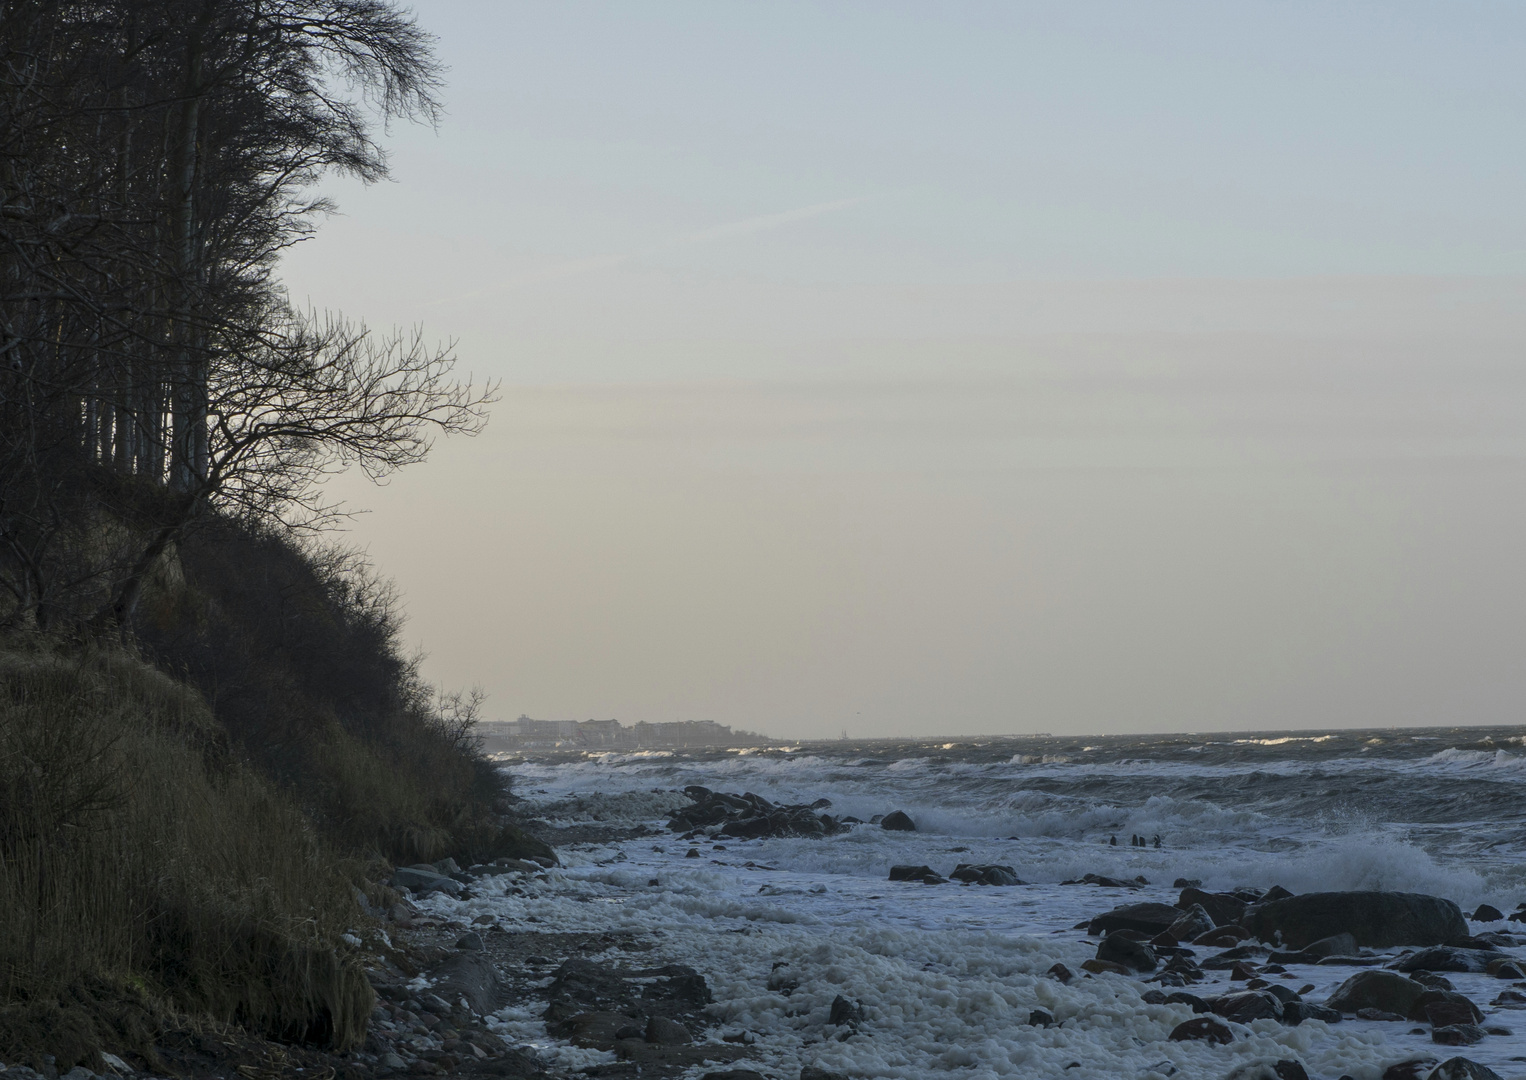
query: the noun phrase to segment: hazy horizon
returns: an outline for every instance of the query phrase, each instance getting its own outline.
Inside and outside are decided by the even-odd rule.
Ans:
[[[346,476],[333,489],[365,514],[344,535],[398,583],[431,680],[487,690],[489,718],[711,720],[784,738],[1221,731],[1514,724],[1526,716],[1526,369],[1526,223],[1519,210],[1526,146],[1508,137],[1526,105],[1526,11],[1503,5],[1074,4],[546,6],[433,0],[415,8],[450,68],[441,128],[392,131],[394,183],[328,186],[341,211],[282,264],[294,300],[458,340],[463,368],[506,385],[483,437],[449,442],[380,490]]]

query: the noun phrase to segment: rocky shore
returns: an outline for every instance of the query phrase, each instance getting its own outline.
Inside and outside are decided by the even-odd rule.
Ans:
[[[708,1080],[833,1080],[834,1072],[800,1063],[787,1075],[753,1060],[757,1033],[717,1012],[711,984],[719,973],[678,961],[661,933],[638,930],[586,931],[487,914],[467,916],[479,891],[510,899],[554,887],[556,859],[542,857],[461,868],[451,861],[391,869],[386,903],[354,937],[377,997],[364,1047],[345,1055],[259,1039],[233,1028],[169,1030],[155,1043],[155,1060],[106,1057],[105,1074],[256,1080],[295,1076],[350,1080],[457,1075],[508,1078],[704,1076]],[[1074,963],[1054,963],[1042,977],[1064,987],[1123,979],[1144,1005],[1176,1010],[1168,1041],[1226,1048],[1268,1032],[1313,1023],[1377,1022],[1409,1035],[1425,1033],[1436,1050],[1386,1065],[1380,1080],[1499,1080],[1500,1073],[1466,1056],[1466,1048],[1513,1037],[1512,1015],[1526,1009],[1526,903],[1510,915],[1484,905],[1466,917],[1456,904],[1440,897],[1389,891],[1292,892],[1283,888],[1206,891],[1197,881],[1176,880],[1171,901],[1138,899],[1150,881],[1086,874],[1065,883],[1089,899],[1070,935],[1091,954]],[[859,829],[915,833],[911,817],[895,810],[867,821],[834,817],[826,800],[794,805],[690,786],[689,805],[671,814],[667,834],[689,844],[688,858],[722,856],[763,873],[771,868],[731,857],[730,849],[767,837],[824,838]],[[898,864],[888,874],[888,889],[993,889],[1019,896],[1026,888],[1016,866],[968,861],[948,865]],[[820,1039],[870,1038],[880,1017],[844,985],[820,1016]],[[1292,1055],[1247,1065],[1225,1057],[1224,1080],[1338,1080]],[[759,991],[791,1000],[808,992],[799,969],[779,960]],[[544,1041],[506,1033],[505,1009],[544,1023]],[[611,824],[604,832],[585,826],[578,839],[592,845],[632,839],[631,827]],[[1034,1007],[1025,1024],[1040,1030],[1074,1023],[1061,1009]],[[545,1052],[559,1045],[597,1052],[595,1061],[572,1068]],[[32,1070],[11,1065],[4,1080],[35,1080]],[[1333,972],[1343,976],[1332,992],[1313,993]],[[1118,902],[1101,910],[1091,898],[1116,893]],[[66,1080],[91,1080],[92,1072],[77,1067]],[[1453,984],[1460,976],[1471,977],[1471,996]]]

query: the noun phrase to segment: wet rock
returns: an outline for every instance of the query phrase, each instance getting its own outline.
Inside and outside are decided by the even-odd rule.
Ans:
[[[1450,991],[1455,989],[1454,985],[1443,976],[1428,972],[1415,972],[1408,974],[1410,978],[1431,989],[1438,989]]]
[[[1244,899],[1229,893],[1210,893],[1196,887],[1185,887],[1181,892],[1175,907],[1187,912],[1195,905],[1202,907],[1216,926],[1239,923],[1248,905]]]
[[[690,1043],[694,1040],[687,1028],[679,1022],[660,1016],[653,1016],[648,1019],[644,1033],[645,1040],[649,1043],[665,1045],[678,1045]]]
[[[1178,1025],[1169,1033],[1169,1041],[1204,1041],[1225,1045],[1234,1041],[1234,1035],[1230,1028],[1222,1022],[1209,1016],[1197,1016]]]
[[[1191,940],[1191,944],[1205,947],[1222,948],[1229,947],[1249,939],[1251,935],[1241,927],[1234,925],[1215,928]]]
[[[1503,1080],[1498,1074],[1486,1066],[1463,1057],[1454,1057],[1443,1062],[1426,1076],[1425,1080]]]
[[[892,831],[905,831],[909,832],[916,831],[916,826],[912,818],[903,811],[898,810],[885,815],[879,823],[881,828]]]
[[[1383,1072],[1381,1080],[1419,1080],[1423,1077],[1428,1077],[1435,1061],[1433,1057],[1419,1058],[1396,1063],[1390,1066]]]
[[[1087,873],[1080,878],[1061,882],[1062,885],[1094,885],[1099,887],[1133,889],[1138,889],[1149,882],[1139,879],[1129,880],[1114,878],[1109,876]]]
[[[1356,955],[1359,951],[1359,947],[1353,935],[1349,933],[1340,933],[1311,942],[1303,948],[1303,952],[1316,957]]]
[[[627,1038],[640,1038],[641,1031],[633,1017],[614,1011],[589,1011],[575,1014],[548,1026],[548,1032],[567,1039],[577,1046],[608,1049],[617,1041]]]
[[[443,892],[453,897],[459,897],[463,891],[463,887],[460,883],[428,866],[400,867],[394,870],[390,883],[393,888],[405,888],[417,895],[426,895],[436,891]]]
[[[1428,1022],[1437,1026],[1444,1026],[1451,1023],[1482,1023],[1484,1018],[1481,1010],[1466,996],[1454,991],[1428,987],[1419,997],[1406,1015],[1411,1020]],[[1447,1011],[1443,1012],[1444,1019],[1438,1020],[1431,1017],[1429,1009],[1445,1005]]]
[[[1264,991],[1252,990],[1211,999],[1210,1004],[1215,1013],[1233,1022],[1248,1024],[1254,1020],[1266,1018],[1280,1020],[1283,1015],[1283,1004],[1276,996]]]
[[[1052,1013],[1042,1009],[1031,1010],[1028,1022],[1030,1026],[1045,1027],[1045,1028],[1055,1025],[1055,1018]]]
[[[1433,1028],[1431,1035],[1432,1042],[1439,1045],[1458,1046],[1472,1045],[1483,1040],[1487,1033],[1479,1026],[1472,1024],[1457,1024],[1448,1026]]]
[[[1489,962],[1485,969],[1487,973],[1495,978],[1517,980],[1526,979],[1526,963],[1512,958],[1497,958]]]
[[[1083,970],[1092,974],[1100,974],[1109,973],[1123,975],[1130,975],[1130,969],[1117,962],[1092,958],[1085,961],[1080,965]]]
[[[861,1004],[850,1000],[841,995],[837,995],[830,1005],[828,1022],[833,1025],[844,1025],[853,1024],[863,1021],[865,1017]]]
[[[433,981],[433,992],[453,1007],[463,1000],[471,1011],[480,1015],[490,1014],[507,1003],[507,987],[500,979],[493,963],[483,951],[460,951],[448,957],[428,973]]]
[[[1368,1007],[1356,1010],[1354,1015],[1359,1019],[1370,1021],[1387,1022],[1402,1022],[1406,1020],[1405,1016],[1397,1013],[1381,1009]]]
[[[1403,945],[1435,946],[1467,936],[1467,926],[1457,905],[1448,900],[1421,894],[1373,891],[1310,893],[1256,904],[1246,910],[1239,922],[1263,941],[1280,940],[1290,948],[1301,949],[1314,942],[1341,933],[1350,933],[1358,945],[1381,948]]]
[[[752,793],[737,794],[712,791],[695,785],[684,789],[693,804],[673,814],[667,825],[672,832],[691,833],[698,829],[719,829],[723,835],[743,839],[770,837],[820,837],[843,831],[848,827],[829,815],[818,814],[816,804],[777,804]]]
[[[1202,961],[1200,965],[1206,969],[1215,970],[1233,969],[1237,965],[1243,964],[1248,961],[1254,961],[1266,956],[1268,951],[1264,946],[1249,944],[1241,944],[1226,950]]]
[[[1097,959],[1120,964],[1135,971],[1146,972],[1155,970],[1158,965],[1156,954],[1149,945],[1118,934],[1108,935],[1099,945],[1096,954]]]
[[[480,952],[484,950],[484,944],[480,934],[474,931],[469,931],[456,940],[456,948],[460,950]]]
[[[1284,1003],[1283,1022],[1290,1026],[1296,1026],[1305,1020],[1314,1019],[1329,1023],[1339,1023],[1343,1018],[1339,1011],[1311,1002],[1298,1000]]]
[[[1492,922],[1504,920],[1505,916],[1499,909],[1487,904],[1481,904],[1470,917],[1470,921],[1483,922]]]
[[[1484,972],[1492,960],[1500,959],[1497,952],[1474,949],[1439,946],[1422,950],[1402,960],[1396,967],[1400,971]]]
[[[959,864],[949,876],[953,880],[983,885],[1000,886],[1014,886],[1023,884],[1016,874],[1014,866],[991,864]]]
[[[1182,913],[1170,905],[1149,902],[1120,906],[1091,920],[1086,928],[1089,935],[1096,936],[1113,933],[1118,930],[1135,930],[1149,937],[1168,929]]]
[[[1353,975],[1340,985],[1326,1002],[1327,1006],[1343,1013],[1355,1013],[1364,1008],[1374,1008],[1406,1017],[1426,989],[1423,985],[1396,973],[1378,970],[1364,970]]]
[[[888,881],[911,881],[920,882],[929,877],[935,877],[940,876],[928,866],[924,865],[895,865],[890,868]]]
[[[1173,883],[1173,888],[1180,889],[1201,887],[1202,883],[1200,879],[1177,878]]]
[[[1468,1000],[1460,1001],[1433,1001],[1420,1006],[1423,1011],[1425,1020],[1434,1028],[1462,1025],[1480,1024],[1483,1019],[1481,1012]]]
[[[690,847],[685,855],[685,858],[695,859],[701,858],[701,855],[697,848]]]
[[[1047,974],[1064,984],[1068,984],[1075,977],[1073,972],[1063,963],[1056,963],[1048,970]]]
[[[1174,922],[1165,930],[1179,941],[1189,941],[1215,929],[1215,922],[1201,904],[1193,904]]]
[[[1259,897],[1258,901],[1263,903],[1286,898],[1291,897],[1295,894],[1279,885],[1274,885]]]
[[[813,1066],[802,1066],[798,1080],[847,1080],[842,1074],[832,1072]]]

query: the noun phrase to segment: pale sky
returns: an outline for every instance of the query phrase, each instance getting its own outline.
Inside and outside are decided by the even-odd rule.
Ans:
[[[1526,6],[1503,3],[521,3],[432,0],[415,8],[450,68],[440,129],[393,128],[393,183],[327,185],[343,211],[284,264],[294,299],[458,341],[463,368],[506,384],[485,435],[451,442],[380,490],[346,478],[335,489],[365,514],[346,536],[400,584],[429,677],[449,687],[483,686],[491,718],[714,720],[783,737],[1214,730],[1526,722],[1526,26]]]

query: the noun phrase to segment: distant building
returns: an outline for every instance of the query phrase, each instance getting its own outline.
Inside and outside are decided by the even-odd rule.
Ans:
[[[616,720],[548,721],[522,716],[514,721],[488,721],[480,723],[477,729],[489,753],[525,749],[621,749],[720,748],[760,746],[770,742],[763,736],[749,731],[734,731],[728,726],[709,721],[690,721],[652,724],[643,722],[627,727]]]

